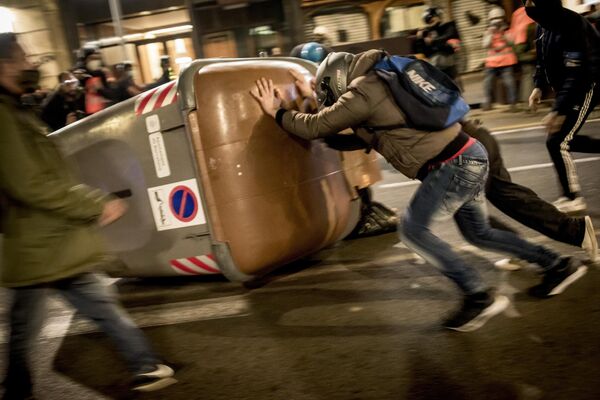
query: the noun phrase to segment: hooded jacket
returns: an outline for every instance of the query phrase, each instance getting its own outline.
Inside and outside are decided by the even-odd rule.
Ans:
[[[73,276],[91,269],[106,261],[99,236],[94,231],[93,225],[101,214],[106,198],[105,194],[81,184],[73,176],[66,163],[45,133],[44,126],[31,111],[20,106],[18,100],[0,87],[0,125],[2,129],[0,136],[0,189],[8,201],[8,210],[2,223],[4,235],[0,273],[0,285],[8,287],[20,287],[48,283]]]
[[[539,24],[536,36],[537,60],[536,72],[534,78],[535,86],[539,88],[550,86],[556,93],[556,100],[553,109],[561,114],[565,114],[575,106],[580,99],[582,93],[587,92],[592,84],[600,80],[600,36],[593,26],[583,17],[573,11],[562,7],[560,0],[538,1],[539,5],[526,8],[527,14]]]
[[[378,152],[399,171],[411,179],[416,178],[421,168],[442,153],[458,136],[461,130],[459,123],[438,132],[421,131],[403,127],[406,123],[405,116],[396,103],[388,86],[374,73],[373,66],[386,54],[379,50],[370,50],[356,56],[349,67],[348,74],[348,90],[332,105],[315,114],[308,114],[295,111],[288,111],[280,115],[280,123],[285,130],[306,140],[331,137],[348,128],[352,128],[359,136],[374,135],[371,145]],[[367,128],[377,128],[372,134]]]

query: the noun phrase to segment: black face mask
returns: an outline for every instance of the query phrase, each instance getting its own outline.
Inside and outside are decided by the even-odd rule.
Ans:
[[[28,69],[22,71],[18,83],[19,87],[26,93],[32,93],[36,91],[39,87],[40,74],[37,69]]]

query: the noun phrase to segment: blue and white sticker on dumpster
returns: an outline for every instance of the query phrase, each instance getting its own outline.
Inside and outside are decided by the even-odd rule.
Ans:
[[[206,223],[206,219],[202,205],[196,179],[192,179],[184,181],[177,182],[156,187],[148,188],[148,193],[154,219],[158,231],[188,227],[198,225],[202,225]]]

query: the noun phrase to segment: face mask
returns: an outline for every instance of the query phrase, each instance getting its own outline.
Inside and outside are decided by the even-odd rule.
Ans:
[[[26,93],[31,93],[39,88],[40,72],[36,69],[28,69],[22,71],[20,76],[18,82],[19,87]]]
[[[86,63],[86,68],[87,66],[88,71],[96,71],[102,68],[102,61],[100,60],[93,60]]]

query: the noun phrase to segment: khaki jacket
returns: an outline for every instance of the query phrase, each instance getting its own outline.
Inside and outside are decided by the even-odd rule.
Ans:
[[[0,189],[8,200],[8,210],[2,223],[4,234],[0,275],[0,286],[17,287],[47,283],[72,276],[89,270],[104,260],[103,248],[94,226],[102,211],[106,198],[105,194],[81,184],[74,177],[54,145],[45,134],[45,127],[32,112],[20,106],[16,98],[2,92],[0,96]]]
[[[309,114],[292,111],[283,114],[282,125],[285,130],[300,137],[307,139],[323,138],[334,135],[348,128],[352,128],[359,136],[368,135],[376,135],[372,144],[374,149],[399,171],[411,179],[416,178],[419,169],[427,162],[439,154],[460,132],[460,125],[456,124],[442,131],[430,132],[401,127],[406,122],[404,114],[397,105],[387,85],[372,71],[372,67],[383,57],[384,53],[378,50],[370,50],[357,56],[349,70],[349,82],[348,91],[340,97],[335,104],[315,114]],[[367,127],[377,128],[374,133],[367,132]]]

